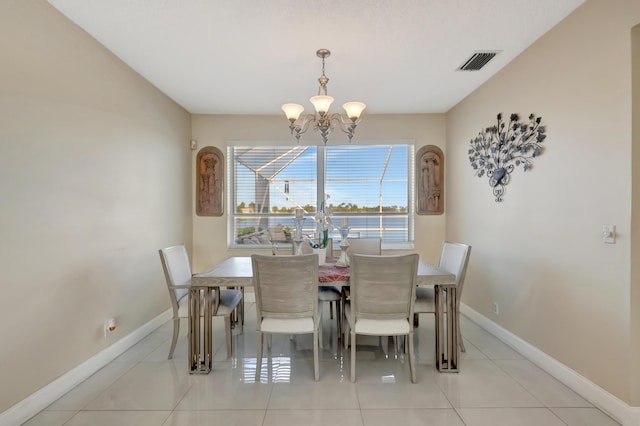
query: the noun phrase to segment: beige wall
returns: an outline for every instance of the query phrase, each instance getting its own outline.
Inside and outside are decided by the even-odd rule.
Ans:
[[[295,143],[295,139],[290,134],[285,116],[256,116],[194,115],[192,119],[192,137],[197,140],[200,148],[207,146],[216,146],[226,153],[227,141],[262,141],[269,143],[285,141]],[[445,114],[399,115],[369,115],[365,114],[352,143],[356,144],[363,141],[402,140],[415,142],[416,152],[422,145],[436,145],[443,150],[446,158],[445,133]],[[249,255],[255,250],[227,249],[227,216],[228,206],[225,204],[225,215],[221,217],[202,217],[193,216],[194,233],[193,237],[194,253],[194,271],[202,270],[214,263],[232,255]],[[424,258],[432,262],[437,262],[442,241],[444,238],[445,215],[416,216],[415,233],[415,250]],[[329,143],[347,143],[346,135],[337,130],[330,137]],[[310,141],[319,138],[311,132],[301,138]],[[194,171],[197,151],[193,151],[192,160]]]
[[[189,114],[153,87],[42,0],[3,0],[0,4],[0,266],[1,275],[0,320],[0,413],[170,308],[157,251],[163,245],[191,240]],[[116,334],[105,339],[101,328],[108,317],[116,317],[119,325]]]
[[[498,74],[447,114],[447,237],[474,245],[463,302],[594,382],[624,401],[639,405],[638,396],[630,397],[630,370],[637,372],[638,361],[630,359],[630,342],[631,152],[631,28],[640,22],[640,3],[636,0],[591,0],[546,34]],[[487,179],[474,177],[467,155],[470,140],[482,129],[494,124],[497,112],[518,113],[525,119],[531,112],[541,116],[547,128],[546,150],[535,162],[533,170],[524,174],[520,167],[513,173],[503,203],[495,203]],[[616,245],[603,245],[601,235],[603,223],[617,225],[618,237]],[[491,303],[499,302],[500,315],[492,314]]]

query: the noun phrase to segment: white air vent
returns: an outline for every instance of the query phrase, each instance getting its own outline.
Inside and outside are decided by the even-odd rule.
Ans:
[[[483,52],[476,52],[459,67],[458,70],[467,71],[475,71],[479,70],[484,67],[487,63],[497,55],[501,51],[485,51]]]

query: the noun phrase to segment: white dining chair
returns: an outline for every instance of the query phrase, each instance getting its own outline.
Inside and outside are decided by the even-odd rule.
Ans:
[[[313,334],[314,372],[314,379],[319,381],[319,357],[318,352],[320,315],[318,295],[318,254],[308,254],[310,255],[284,256],[252,255],[253,281],[256,301],[258,342],[256,368],[256,380],[259,380],[262,362],[263,340],[263,334],[267,334],[270,342],[271,334]]]
[[[190,285],[192,274],[188,254],[184,245],[177,245],[158,250],[160,257],[171,301],[173,313],[173,336],[168,358],[172,358],[179,335],[180,325],[180,319],[189,317],[188,307],[189,303],[189,289],[184,287]],[[231,335],[231,314],[242,301],[242,292],[238,290],[222,290],[216,287],[213,292],[219,292],[219,302],[217,309],[213,308],[212,315],[224,317],[227,353],[228,358],[232,354]]]
[[[458,336],[459,347],[462,352],[466,351],[460,330],[460,323],[459,318],[460,304],[466,273],[471,251],[471,246],[466,244],[444,241],[442,245],[441,253],[438,267],[456,276],[457,308],[457,312],[458,318],[456,318],[457,326],[456,332]],[[414,323],[418,325],[418,315],[422,313],[436,313],[435,296],[434,288],[418,287],[416,291],[416,299],[414,308],[415,318]]]
[[[347,249],[347,255],[349,256],[353,254],[376,255],[381,255],[381,238],[354,238],[352,239],[348,239],[349,246]]]
[[[407,343],[405,347],[409,360],[409,364],[412,382],[416,383],[416,378],[413,341],[413,309],[417,279],[418,262],[419,258],[417,254],[404,254],[406,255],[381,256],[353,255],[350,260],[350,277],[351,299],[346,308],[347,325],[349,329],[351,338],[351,381],[355,382],[356,350],[357,346],[356,335],[388,336],[404,336]]]

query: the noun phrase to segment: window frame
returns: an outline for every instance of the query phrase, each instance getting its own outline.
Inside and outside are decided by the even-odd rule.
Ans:
[[[227,159],[226,163],[227,197],[227,248],[232,249],[247,249],[251,247],[260,249],[271,248],[271,244],[258,244],[252,245],[236,243],[234,223],[237,215],[235,200],[236,196],[235,163],[234,148],[239,147],[282,146],[291,146],[291,142],[279,141],[227,141],[226,146]],[[375,141],[361,140],[357,142],[358,146],[395,145],[402,145],[407,146],[407,218],[407,241],[382,241],[382,250],[398,250],[414,249],[415,229],[415,156],[416,149],[414,140],[396,139],[398,140],[381,140]],[[333,146],[349,146],[349,144],[333,144],[329,142],[326,146],[321,142],[313,142],[299,143],[300,146],[315,146],[317,150],[316,175],[316,201],[324,199],[325,173],[326,148]],[[252,213],[252,216],[275,217],[279,215],[270,213]],[[388,216],[399,215],[397,213],[379,213],[375,215]],[[339,213],[331,216],[337,219],[344,215]],[[290,244],[282,245],[288,248]],[[333,242],[337,246],[338,240]]]

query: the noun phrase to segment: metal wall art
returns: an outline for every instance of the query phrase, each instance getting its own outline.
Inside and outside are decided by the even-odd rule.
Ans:
[[[497,126],[489,127],[479,133],[475,138],[470,141],[469,158],[472,168],[476,170],[475,175],[481,178],[486,174],[489,179],[489,183],[493,190],[496,202],[502,202],[505,191],[505,185],[509,184],[511,172],[518,166],[522,166],[525,172],[533,167],[532,159],[540,155],[543,151],[542,142],[546,139],[545,127],[541,125],[541,117],[536,117],[533,113],[529,117],[529,122],[519,122],[518,114],[511,114],[508,124],[502,120],[502,114],[497,114]]]

